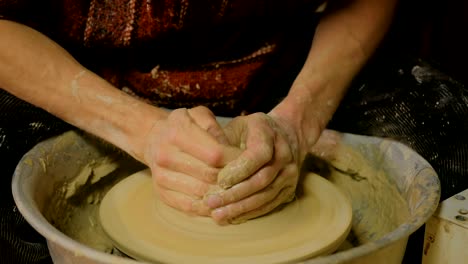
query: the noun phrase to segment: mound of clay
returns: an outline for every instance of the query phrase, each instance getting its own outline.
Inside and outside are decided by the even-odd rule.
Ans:
[[[211,218],[203,217],[189,216],[170,207],[160,201],[152,186],[150,171],[146,170],[132,175],[115,185],[103,199],[100,209],[100,218],[105,231],[114,242],[116,247],[128,255],[139,260],[172,263],[280,263],[303,260],[315,256],[332,253],[345,239],[351,227],[352,212],[349,200],[331,182],[311,172],[305,176],[302,184],[303,190],[301,196],[280,210],[262,217],[237,225],[219,226]]]

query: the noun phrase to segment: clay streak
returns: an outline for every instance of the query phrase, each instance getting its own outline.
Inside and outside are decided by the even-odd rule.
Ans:
[[[77,99],[79,103],[80,101],[81,103],[80,99],[79,94],[80,85],[79,87],[78,81],[86,72],[86,70],[83,70],[77,74],[71,82],[71,90],[73,97]]]

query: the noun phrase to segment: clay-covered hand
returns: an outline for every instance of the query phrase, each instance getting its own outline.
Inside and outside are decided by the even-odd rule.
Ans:
[[[210,210],[201,200],[212,185],[216,184],[218,172],[226,164],[236,156],[236,150],[227,146],[224,134],[213,113],[205,107],[198,107],[190,109],[177,109],[170,112],[165,120],[160,120],[156,122],[147,138],[147,142],[144,160],[152,172],[154,186],[161,199],[170,206],[190,214],[201,215],[210,215]]]
[[[272,115],[261,113],[256,113],[246,116],[241,116],[234,119],[226,126],[224,130],[230,144],[243,150],[239,157],[225,166],[218,175],[218,183],[224,190],[216,191],[205,196],[205,204],[213,209],[211,216],[217,223],[237,223],[266,214],[282,204],[290,201],[294,198],[300,172],[300,167],[306,152],[300,146],[296,132],[289,123]]]

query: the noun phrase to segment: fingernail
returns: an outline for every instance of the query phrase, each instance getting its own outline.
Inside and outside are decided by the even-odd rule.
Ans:
[[[209,206],[211,208],[217,208],[223,205],[223,201],[219,195],[209,195],[206,199],[205,201],[207,206]]]
[[[218,208],[220,209],[217,209],[213,211],[212,212],[212,217],[215,219],[219,220],[224,219],[227,215],[227,213],[226,209],[222,208]]]

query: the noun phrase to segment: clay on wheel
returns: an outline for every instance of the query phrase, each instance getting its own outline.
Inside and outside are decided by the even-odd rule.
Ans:
[[[300,197],[283,208],[265,216],[237,225],[219,226],[209,217],[190,216],[168,206],[158,199],[158,195],[154,190],[149,169],[132,175],[115,185],[105,196],[100,207],[100,220],[105,231],[113,241],[118,249],[135,259],[152,262],[176,263],[281,263],[301,260],[319,255],[333,253],[345,239],[351,227],[352,212],[350,202],[332,183],[317,175],[310,173],[305,176],[302,184],[303,192]]]

